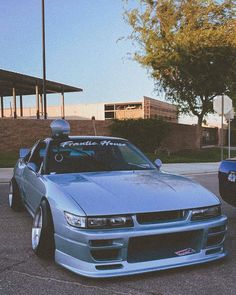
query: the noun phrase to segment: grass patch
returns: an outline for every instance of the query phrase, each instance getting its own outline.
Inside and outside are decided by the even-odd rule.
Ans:
[[[3,153],[0,153],[0,168],[3,168],[14,167],[18,158],[19,155],[18,152],[7,152]]]
[[[186,150],[173,153],[172,152],[169,156],[168,154],[163,152],[156,155],[153,153],[149,153],[145,154],[149,157],[149,159],[153,161],[158,158],[162,160],[163,163],[191,163],[196,162],[194,163],[201,162],[217,162],[221,160],[220,157],[221,157],[220,148],[205,148],[197,151],[195,150]],[[0,153],[0,168],[3,168],[14,167],[16,162],[18,158],[18,153],[16,152],[6,152],[4,153]],[[224,149],[224,160],[228,155],[228,151]],[[231,157],[236,157],[236,151],[231,151]]]
[[[149,153],[146,155],[150,158],[149,159],[153,161],[158,158],[162,160],[163,163],[188,163],[213,162],[217,162],[221,161],[221,153],[220,148],[204,148],[200,150],[185,150],[173,153],[172,152],[169,156],[167,153],[163,153],[163,152],[156,155],[153,153]],[[225,148],[224,153],[224,158],[225,160],[228,156],[228,152]],[[236,157],[236,151],[231,151],[231,157]]]

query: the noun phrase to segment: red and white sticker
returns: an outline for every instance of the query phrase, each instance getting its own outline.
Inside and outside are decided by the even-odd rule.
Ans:
[[[183,249],[175,252],[176,255],[181,256],[188,255],[196,253],[196,251],[194,249],[190,248],[185,248],[187,249]]]

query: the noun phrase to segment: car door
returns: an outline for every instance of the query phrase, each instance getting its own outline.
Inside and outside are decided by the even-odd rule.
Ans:
[[[31,156],[39,142],[38,140],[29,151],[29,153],[23,158],[19,159],[15,168],[14,169],[14,176],[17,182],[20,192],[22,198],[25,203],[24,181],[24,171]]]
[[[41,175],[41,171],[46,151],[46,143],[43,141],[38,143],[38,144],[32,152],[27,164],[25,168],[24,167],[23,178],[24,201],[32,213],[34,214],[40,203],[41,199],[45,194],[45,187],[43,179],[43,175]],[[32,164],[34,164],[37,169],[36,170],[32,170]]]
[[[31,150],[26,157],[18,160],[16,167],[14,169],[14,177],[18,185],[19,190],[21,195],[24,201],[24,190],[23,186],[24,182],[23,176],[24,170],[26,166],[27,161],[30,156]]]

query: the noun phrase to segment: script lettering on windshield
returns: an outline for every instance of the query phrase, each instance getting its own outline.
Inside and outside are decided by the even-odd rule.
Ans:
[[[86,146],[95,146],[99,145],[104,146],[117,146],[119,147],[126,146],[126,143],[122,142],[116,142],[109,140],[104,140],[97,142],[89,140],[87,141],[76,142],[72,141],[68,141],[60,143],[60,146],[66,148],[64,147],[69,147]]]

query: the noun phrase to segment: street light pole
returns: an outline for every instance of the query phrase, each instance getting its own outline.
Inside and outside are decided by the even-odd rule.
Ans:
[[[46,63],[45,46],[45,17],[44,4],[44,0],[42,0],[42,46],[43,64],[43,90],[44,108],[44,119],[47,119],[47,106],[46,89]]]
[[[231,141],[230,143],[231,139],[231,118],[229,118],[228,125],[228,158],[232,157],[231,156]]]
[[[221,117],[221,162],[224,158],[223,150],[224,146],[223,148],[224,142],[224,131],[223,127],[224,111],[224,94],[222,94],[222,100],[221,104],[222,102],[221,108],[222,112]]]

